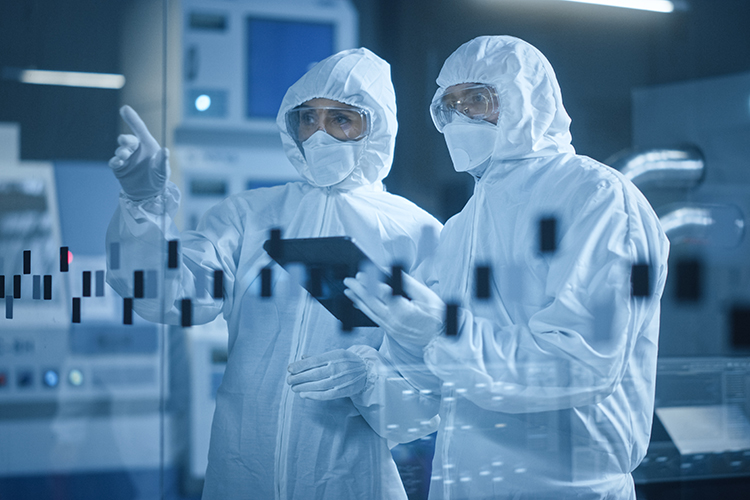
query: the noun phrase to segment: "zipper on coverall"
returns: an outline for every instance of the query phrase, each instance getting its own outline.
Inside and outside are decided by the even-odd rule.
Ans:
[[[275,495],[276,500],[286,500],[288,494],[287,489],[286,457],[288,449],[289,427],[291,422],[290,415],[294,393],[287,383],[283,383],[281,406],[279,413],[274,473]],[[299,322],[293,331],[290,353],[289,364],[300,359],[300,351],[305,339],[303,335],[308,320],[309,310],[313,300],[306,292],[301,304],[302,310]],[[318,238],[322,235],[324,225],[326,218],[331,189],[327,187],[324,207],[317,233]]]
[[[450,384],[449,389],[442,391],[445,404],[446,422],[442,449],[440,450],[443,468],[441,472],[443,477],[442,483],[444,500],[451,500],[451,487],[459,478],[450,475],[458,476],[460,473],[451,462],[450,446],[455,427],[456,397],[456,391],[454,386]],[[481,190],[479,185],[480,179],[475,179],[474,198],[471,227],[468,268],[464,274],[465,278],[462,287],[462,293],[458,296],[471,298],[470,289],[475,259],[474,250],[476,246],[478,215],[477,207],[481,201],[480,196]],[[444,383],[444,387],[448,384]]]

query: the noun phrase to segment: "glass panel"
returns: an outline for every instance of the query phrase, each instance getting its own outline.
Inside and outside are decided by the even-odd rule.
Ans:
[[[70,499],[101,498],[133,500],[183,496],[186,491],[178,482],[180,412],[186,404],[170,386],[167,358],[180,350],[168,348],[168,329],[132,313],[131,302],[156,300],[160,276],[164,274],[166,258],[157,258],[143,269],[143,299],[133,298],[133,274],[128,278],[128,301],[116,293],[106,275],[115,258],[123,269],[131,255],[123,244],[107,257],[105,242],[108,224],[118,206],[120,186],[107,163],[117,146],[117,134],[128,131],[119,118],[117,109],[126,102],[137,109],[158,141],[163,142],[167,107],[163,99],[166,64],[164,47],[167,4],[161,1],[113,2],[39,0],[34,2],[4,2],[0,8],[0,43],[4,48],[0,61],[0,343],[0,498]],[[154,250],[152,254],[166,256],[167,248]]]

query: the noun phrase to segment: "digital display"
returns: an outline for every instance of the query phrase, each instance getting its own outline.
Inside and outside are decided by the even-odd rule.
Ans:
[[[330,23],[295,22],[254,18],[247,18],[247,102],[246,117],[251,118],[275,118],[286,90],[308,71],[312,65],[334,53],[334,25]]]

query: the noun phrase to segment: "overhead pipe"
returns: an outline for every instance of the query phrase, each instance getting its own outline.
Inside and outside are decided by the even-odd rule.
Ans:
[[[614,156],[606,162],[620,172],[640,188],[650,187],[665,188],[692,188],[699,184],[705,176],[705,163],[702,153],[695,147],[690,146],[685,148],[675,149],[661,149],[629,150]]]
[[[741,210],[733,205],[719,204],[682,203],[669,206],[659,218],[663,229],[672,244],[685,244],[708,245],[723,248],[734,248],[740,245],[744,237],[745,225],[745,219]]]

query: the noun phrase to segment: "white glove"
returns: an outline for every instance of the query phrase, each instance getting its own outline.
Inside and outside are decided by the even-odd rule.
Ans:
[[[123,134],[118,136],[118,147],[115,152],[115,156],[109,160],[109,165],[118,179],[126,195],[133,200],[142,200],[162,193],[170,174],[169,160],[169,151],[165,148],[161,148],[137,113],[129,106],[125,105],[120,110],[120,115],[128,125],[135,135]]]
[[[287,369],[291,373],[287,378],[287,382],[291,387],[292,391],[300,393],[300,397],[318,400],[328,400],[353,396],[360,393],[365,389],[367,381],[367,366],[364,360],[358,355],[347,350],[337,349],[319,355],[308,357],[290,364]]]
[[[445,305],[441,298],[425,285],[405,273],[402,274],[402,289],[411,300],[398,295],[394,296],[389,285],[379,282],[368,287],[368,280],[366,274],[361,272],[354,278],[345,278],[344,283],[348,288],[343,292],[351,299],[357,307],[388,333],[390,337],[405,347],[410,346],[422,348],[445,330]]]

